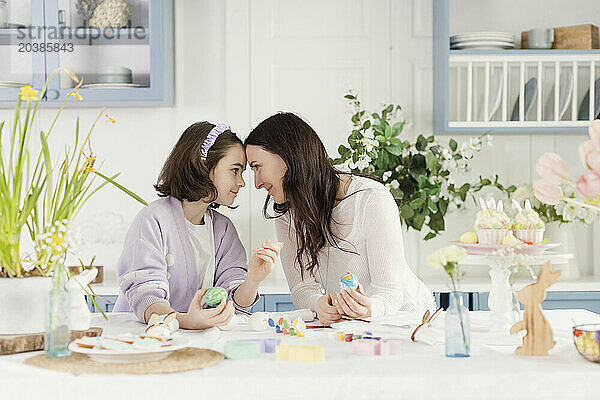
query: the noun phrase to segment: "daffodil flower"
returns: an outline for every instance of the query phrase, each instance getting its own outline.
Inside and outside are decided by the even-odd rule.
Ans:
[[[74,91],[74,92],[69,93],[68,96],[73,96],[73,97],[75,101],[82,100],[84,99],[82,97],[79,93]]]
[[[22,100],[26,100],[29,104],[30,101],[37,101],[38,99],[37,95],[38,91],[31,88],[33,87],[30,86],[25,86],[20,89],[20,91],[19,95]]]
[[[106,122],[109,122],[114,124],[115,123],[115,119],[111,117],[107,114],[105,113],[106,118],[107,118]]]

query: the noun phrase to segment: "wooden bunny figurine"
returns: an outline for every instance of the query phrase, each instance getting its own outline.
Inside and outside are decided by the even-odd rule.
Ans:
[[[518,300],[525,305],[523,320],[512,326],[510,330],[511,335],[526,329],[527,333],[523,340],[523,345],[514,350],[516,355],[530,355],[543,356],[548,355],[548,351],[554,347],[555,343],[550,325],[546,320],[542,312],[541,302],[546,298],[546,289],[556,282],[559,278],[561,271],[551,271],[551,262],[546,262],[541,268],[538,277],[537,282],[529,285],[520,290],[517,294]]]
[[[90,269],[86,269],[79,274],[71,277],[66,284],[66,288],[70,295],[70,301],[71,305],[70,310],[70,326],[72,330],[86,330],[90,328],[91,320],[91,315],[84,296],[84,289],[97,275],[98,271],[95,267]]]

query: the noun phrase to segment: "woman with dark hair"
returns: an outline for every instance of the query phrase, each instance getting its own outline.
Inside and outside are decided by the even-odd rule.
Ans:
[[[209,327],[227,325],[234,313],[234,307],[248,309],[258,301],[258,286],[267,276],[273,267],[281,247],[278,243],[265,242],[253,255],[247,266],[245,250],[231,221],[215,210],[220,205],[231,206],[240,188],[246,186],[242,176],[246,163],[242,141],[225,125],[200,122],[188,127],[175,145],[163,167],[155,188],[161,198],[141,210],[135,218],[126,236],[123,252],[117,264],[118,282],[121,289],[113,311],[133,311],[141,321],[147,322],[152,314],[165,315],[175,311],[180,327],[187,329],[204,329]],[[201,303],[205,289],[219,285],[227,290],[229,301],[223,301],[214,309],[203,309]]]
[[[376,317],[393,314],[400,310],[420,310],[434,306],[432,294],[410,269],[404,257],[401,225],[397,206],[390,192],[381,184],[373,179],[341,172],[332,167],[324,147],[316,132],[302,119],[291,113],[278,113],[261,122],[249,135],[245,141],[247,159],[254,173],[255,187],[267,190],[268,194],[263,210],[265,217],[275,219],[278,240],[286,244],[281,253],[282,263],[294,305],[298,308],[309,308],[315,311],[323,324],[328,325],[345,317],[355,318]],[[352,272],[360,283],[357,289],[339,289],[340,277],[347,271]],[[268,206],[272,197],[275,215],[269,216]]]

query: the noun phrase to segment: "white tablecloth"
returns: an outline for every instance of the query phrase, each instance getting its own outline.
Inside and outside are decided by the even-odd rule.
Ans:
[[[73,375],[35,368],[23,364],[24,359],[39,353],[27,353],[0,357],[0,399],[161,399],[206,398],[273,399],[422,399],[426,398],[495,399],[555,399],[596,398],[599,385],[600,365],[586,361],[578,354],[571,341],[572,320],[578,323],[600,323],[600,315],[582,310],[544,311],[553,328],[557,344],[548,357],[518,357],[513,354],[514,345],[501,345],[503,338],[483,330],[488,318],[488,312],[471,312],[472,327],[472,356],[468,358],[449,358],[444,356],[443,333],[443,314],[424,336],[430,343],[411,343],[409,329],[389,328],[385,336],[402,338],[402,354],[385,357],[368,357],[354,356],[351,351],[352,344],[328,339],[327,329],[310,330],[306,338],[277,335],[285,343],[325,345],[326,362],[317,364],[277,361],[274,354],[263,354],[260,359],[239,361],[227,360],[203,370],[172,374],[142,375]],[[204,332],[181,331],[177,334],[190,340],[192,346],[222,350],[226,340],[275,336],[272,332],[220,331],[214,329]],[[135,320],[132,314],[115,313],[105,322],[100,315],[94,315],[93,326],[104,326],[106,334],[142,331],[145,326]],[[398,316],[395,322],[416,324],[420,316],[406,313]]]

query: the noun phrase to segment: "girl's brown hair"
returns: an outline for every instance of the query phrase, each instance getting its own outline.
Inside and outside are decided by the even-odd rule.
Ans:
[[[218,196],[217,190],[209,176],[210,171],[214,169],[220,159],[224,157],[229,148],[236,145],[243,146],[242,141],[232,132],[228,130],[220,134],[208,151],[206,159],[201,158],[200,148],[215,125],[205,121],[195,123],[188,127],[183,133],[175,145],[167,159],[154,186],[160,197],[171,196],[181,201],[186,200],[192,202],[207,198],[212,202],[216,200]]]
[[[319,253],[327,244],[348,252],[355,252],[340,247],[338,241],[345,241],[332,232],[332,215],[336,200],[341,175],[345,173],[335,169],[330,163],[324,146],[319,137],[309,124],[293,113],[278,113],[261,122],[247,137],[244,144],[260,146],[265,150],[281,157],[287,166],[287,170],[283,178],[283,188],[287,201],[282,204],[274,204],[274,209],[279,215],[269,216],[267,211],[270,198],[268,194],[262,211],[266,218],[277,218],[289,211],[293,220],[298,250],[295,259],[302,276],[305,270],[314,276],[313,270],[317,263]]]

